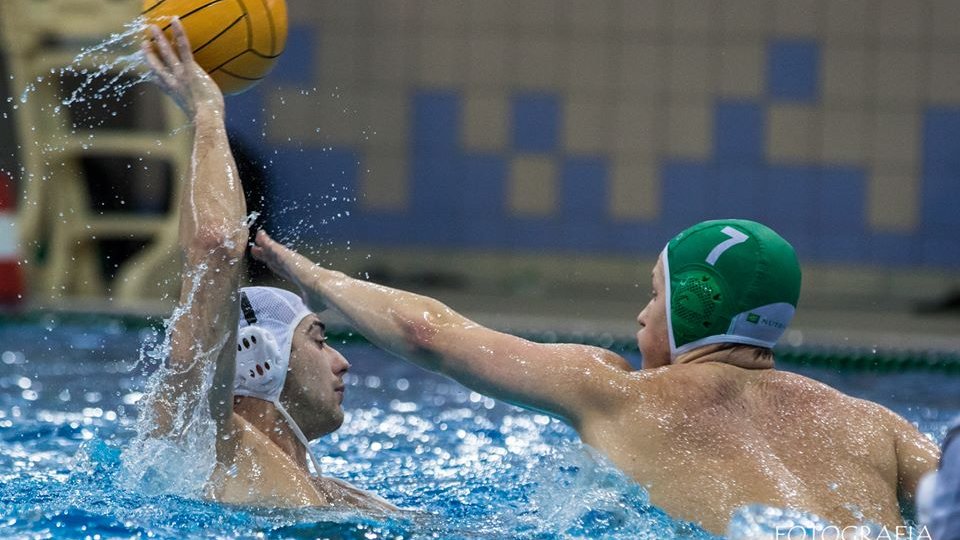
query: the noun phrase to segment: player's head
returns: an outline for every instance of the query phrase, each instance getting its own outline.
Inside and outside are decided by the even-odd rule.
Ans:
[[[661,254],[653,273],[653,297],[637,318],[642,330],[637,335],[646,368],[668,364],[684,353],[709,344],[741,344],[771,349],[783,334],[793,317],[799,296],[801,275],[796,255],[791,245],[769,227],[752,221],[731,219],[702,222],[682,232],[670,241]]]
[[[240,290],[240,317],[238,330],[236,371],[233,395],[257,398],[273,404],[284,417],[295,434],[306,447],[308,440],[317,438],[336,430],[343,422],[342,402],[344,390],[343,376],[349,368],[349,364],[341,354],[327,344],[324,325],[297,295],[284,290],[270,287],[247,287]]]

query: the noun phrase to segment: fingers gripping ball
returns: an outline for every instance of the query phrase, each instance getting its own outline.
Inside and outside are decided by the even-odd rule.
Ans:
[[[175,16],[179,17],[186,31],[197,63],[210,74],[225,94],[237,94],[249,88],[267,75],[284,49],[286,43],[288,24],[285,0],[144,0],[142,14],[148,23],[159,25],[171,40],[170,19]]]

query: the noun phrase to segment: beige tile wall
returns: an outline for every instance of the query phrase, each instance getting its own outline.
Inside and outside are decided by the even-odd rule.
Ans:
[[[764,104],[766,117],[765,149],[767,161],[774,164],[822,164],[864,167],[869,173],[867,224],[879,231],[913,232],[919,221],[921,111],[931,105],[960,105],[960,2],[949,0],[530,0],[515,3],[502,0],[289,0],[291,17],[298,24],[316,25],[320,38],[315,92],[298,95],[299,89],[280,89],[269,100],[268,108],[280,127],[269,131],[270,140],[281,143],[288,138],[359,146],[372,162],[363,184],[375,189],[370,208],[401,209],[408,205],[403,157],[409,150],[410,96],[422,89],[456,90],[464,97],[461,143],[468,151],[502,152],[510,145],[509,98],[516,91],[548,91],[560,96],[563,118],[560,128],[561,154],[600,154],[612,158],[611,216],[618,220],[651,220],[660,214],[658,165],[667,159],[709,160],[713,146],[713,109],[718,99],[754,100]],[[811,38],[821,45],[820,98],[813,104],[773,103],[766,96],[766,47],[772,39]],[[509,207],[527,216],[556,213],[556,165],[519,155],[513,162]]]

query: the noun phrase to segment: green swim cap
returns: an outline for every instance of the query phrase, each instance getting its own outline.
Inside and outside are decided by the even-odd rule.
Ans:
[[[666,285],[667,317],[672,357],[705,345],[720,343],[737,343],[772,348],[785,331],[795,312],[800,291],[801,273],[794,248],[773,230],[754,221],[729,219],[702,222],[684,231],[671,240],[664,249],[662,259]]]

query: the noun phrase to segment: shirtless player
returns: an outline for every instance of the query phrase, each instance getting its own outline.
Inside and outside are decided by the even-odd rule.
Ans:
[[[771,229],[749,220],[703,221],[668,242],[652,272],[653,297],[637,317],[644,370],[634,371],[619,355],[593,346],[535,343],[483,327],[433,299],[361,281],[324,268],[259,233],[252,254],[300,287],[311,310],[333,309],[373,343],[426,368],[447,375],[479,393],[559,417],[575,427],[584,442],[603,452],[621,469],[648,489],[652,503],[678,518],[695,522],[712,532],[722,533],[736,508],[755,503],[812,512],[839,526],[871,522],[891,528],[903,524],[897,497],[910,500],[922,475],[937,466],[938,448],[908,422],[880,405],[847,396],[807,377],[775,369],[772,348],[792,318],[800,291],[800,270],[793,248]]]
[[[181,198],[179,241],[186,262],[180,300],[182,312],[172,327],[170,359],[152,411],[158,422],[151,436],[175,441],[184,438],[191,426],[192,411],[204,410],[202,399],[206,398],[216,429],[216,468],[205,489],[212,499],[225,502],[277,507],[324,506],[380,513],[396,510],[392,504],[337,479],[323,476],[307,442],[338,429],[343,421],[343,376],[350,367],[346,360],[326,342],[323,325],[294,293],[267,287],[239,288],[242,260],[248,241],[245,200],[225,129],[223,96],[216,84],[194,61],[188,40],[178,19],[172,21],[174,44],[170,43],[155,25],[151,29],[153,40],[142,47],[159,85],[181,106],[193,123],[194,139],[190,174]],[[212,384],[205,388],[212,371]]]

